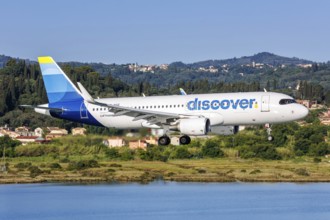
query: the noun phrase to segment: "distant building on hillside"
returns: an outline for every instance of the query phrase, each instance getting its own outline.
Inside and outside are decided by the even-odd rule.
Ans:
[[[42,128],[39,127],[34,130],[34,135],[40,137],[42,137],[44,133]]]
[[[114,147],[121,147],[125,146],[126,143],[125,142],[122,138],[116,137],[112,137],[114,138],[109,138],[103,141],[103,144],[111,148]]]
[[[71,131],[73,136],[74,135],[86,135],[86,129],[82,127],[76,127],[78,128],[73,128]]]
[[[312,64],[297,64],[298,67],[307,68],[311,68],[312,66]]]
[[[303,105],[308,108],[311,108],[312,104],[313,103],[309,100],[296,100],[297,102],[298,103]]]
[[[37,138],[40,138],[37,136],[20,136],[16,137],[16,140],[20,141],[22,144],[22,145],[26,145],[26,144],[35,142]]]
[[[0,137],[3,136],[8,135],[10,138],[15,139],[17,137],[21,135],[17,133],[8,129],[2,128],[0,130]]]
[[[130,141],[129,144],[129,148],[132,149],[140,149],[138,148],[146,150],[147,148],[147,142],[143,140],[138,140],[134,141]]]
[[[47,128],[49,132],[46,136],[46,140],[51,140],[55,138],[60,138],[58,137],[66,136],[68,133],[69,132],[65,129],[61,129],[57,127],[47,127]]]
[[[31,129],[25,126],[21,126],[23,127],[19,127],[15,128],[15,132],[19,134],[21,136],[32,136],[35,134],[29,130]]]
[[[152,137],[149,137],[144,140],[148,145],[158,145],[158,140],[157,139]]]
[[[171,145],[175,145],[176,146],[180,145],[180,141],[178,136],[172,136],[171,139]]]
[[[325,125],[330,125],[330,107],[327,111],[322,113],[319,117],[321,123]]]

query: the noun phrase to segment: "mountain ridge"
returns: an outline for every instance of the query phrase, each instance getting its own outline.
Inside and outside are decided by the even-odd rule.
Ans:
[[[250,56],[243,56],[239,58],[234,57],[234,58],[225,59],[217,60],[207,60],[203,61],[195,62],[191,64],[194,68],[195,67],[220,66],[225,64],[232,65],[245,65],[253,62],[258,63],[262,63],[274,66],[285,65],[309,64],[317,63],[312,61],[295,57],[290,58],[290,57],[281,56],[268,52],[261,52]]]
[[[273,53],[267,52],[262,52],[249,56],[244,56],[237,58],[236,57],[224,59],[212,59],[194,62],[192,63],[185,63],[181,61],[173,61],[168,65],[175,65],[175,66],[179,65],[194,68],[213,66],[220,66],[225,64],[232,65],[245,65],[253,62],[258,63],[262,63],[275,66],[282,65],[310,64],[317,63],[317,62],[312,61],[295,57],[288,57],[277,55]],[[113,64],[98,62],[89,62],[69,61],[64,62],[58,62],[64,64],[72,64],[75,66],[86,65],[108,65],[106,66],[113,65],[126,65],[131,63],[121,64],[111,63]],[[4,67],[5,63],[10,59],[23,60],[30,63],[36,63],[36,61],[27,59],[16,58],[6,55],[0,55],[0,68]]]

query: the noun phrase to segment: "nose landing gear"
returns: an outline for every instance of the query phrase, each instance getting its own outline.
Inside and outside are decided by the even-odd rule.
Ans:
[[[271,130],[271,125],[269,124],[265,124],[266,132],[267,130],[268,138],[267,137],[268,141],[273,141],[274,139],[274,138],[271,134],[272,128]]]

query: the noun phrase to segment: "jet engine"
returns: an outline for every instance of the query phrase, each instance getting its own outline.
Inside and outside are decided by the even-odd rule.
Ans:
[[[197,136],[206,135],[211,130],[210,121],[208,118],[189,118],[185,119],[180,119],[178,124],[176,126],[172,126],[171,125],[170,130],[177,130],[181,132],[182,134],[189,135]]]

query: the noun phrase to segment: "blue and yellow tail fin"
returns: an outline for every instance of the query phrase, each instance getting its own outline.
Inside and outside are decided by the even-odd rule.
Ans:
[[[50,103],[62,102],[82,100],[83,99],[80,92],[67,76],[56,63],[52,58],[53,57],[46,56],[42,57],[38,57],[38,61],[40,66],[49,102]]]

